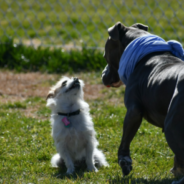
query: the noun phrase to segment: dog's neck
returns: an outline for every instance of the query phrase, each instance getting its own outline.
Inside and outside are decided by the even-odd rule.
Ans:
[[[77,110],[69,113],[58,112],[58,115],[70,117],[70,116],[74,116],[80,114],[80,109]]]
[[[76,111],[80,109],[83,109],[88,110],[89,108],[89,106],[85,101],[81,100],[77,100],[79,101],[68,103],[63,103],[62,101],[58,102],[56,102],[56,106],[53,108],[52,109],[53,112],[56,113],[60,112],[65,113],[70,113]]]

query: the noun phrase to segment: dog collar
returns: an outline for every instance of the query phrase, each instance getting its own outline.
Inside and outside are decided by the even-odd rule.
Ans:
[[[66,113],[58,112],[58,115],[67,116],[68,117],[72,116],[77,115],[80,113],[80,109],[79,109],[75,111],[70,113]]]
[[[128,80],[130,76],[133,72],[136,65],[143,57],[151,53],[161,51],[168,51],[172,53],[175,56],[181,59],[182,60],[184,60],[184,51],[182,46],[181,43],[178,42],[174,40],[171,40],[167,42],[163,39],[162,38],[155,35],[150,34],[135,39],[127,46],[120,59],[120,61],[118,73],[121,80],[126,85]]]

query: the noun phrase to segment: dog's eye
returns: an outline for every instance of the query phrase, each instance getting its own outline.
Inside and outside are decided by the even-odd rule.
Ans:
[[[68,81],[64,81],[63,83],[62,81],[62,87],[66,86],[67,82]]]

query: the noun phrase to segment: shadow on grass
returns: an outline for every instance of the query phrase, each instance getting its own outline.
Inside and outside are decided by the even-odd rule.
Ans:
[[[106,180],[110,184],[170,184],[174,181],[179,181],[179,178],[175,179],[171,178],[160,179],[158,176],[153,179],[137,178],[133,178],[133,176],[132,175],[124,177],[121,177],[118,175],[114,177]],[[84,177],[84,173],[88,171],[87,170],[86,168],[78,168],[75,173],[71,175],[67,175],[66,172],[66,168],[64,169],[59,169],[58,172],[53,175],[53,177],[55,177],[59,179],[72,179],[74,180],[79,179]]]
[[[73,180],[77,179],[82,178],[84,177],[84,173],[87,172],[87,167],[85,166],[79,167],[75,167],[75,173],[74,173],[70,175],[66,174],[67,169],[66,168],[65,166],[61,168],[58,168],[57,172],[52,176],[55,177],[59,179],[68,179],[66,178],[71,179],[75,179]]]
[[[144,178],[135,178],[132,173],[131,175],[123,177],[119,175],[114,176],[110,176],[110,178],[107,178],[106,181],[110,184],[170,184],[174,181],[179,181],[179,178],[168,178],[160,179],[158,175],[154,178],[150,179]],[[72,179],[74,180],[81,179],[84,177],[84,173],[88,172],[87,169],[86,165],[81,166],[83,167],[75,167],[75,173],[71,175],[66,174],[67,169],[66,168],[65,166],[61,168],[59,168],[55,174],[52,176],[59,179]]]
[[[170,178],[166,179],[168,178],[164,179],[160,179],[158,176],[153,179],[137,178],[133,178],[132,176],[124,177],[125,178],[118,176],[115,177],[111,179],[109,179],[109,184],[170,184],[174,181],[179,180],[177,179],[172,179]]]

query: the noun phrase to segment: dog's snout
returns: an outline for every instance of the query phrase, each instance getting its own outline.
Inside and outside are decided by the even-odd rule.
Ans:
[[[74,78],[74,82],[79,83],[79,79],[78,78]]]

